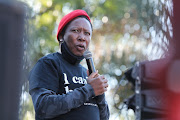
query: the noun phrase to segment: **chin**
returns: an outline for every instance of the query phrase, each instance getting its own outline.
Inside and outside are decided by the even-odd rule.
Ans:
[[[84,51],[83,53],[76,53],[73,55],[79,56],[83,56]]]

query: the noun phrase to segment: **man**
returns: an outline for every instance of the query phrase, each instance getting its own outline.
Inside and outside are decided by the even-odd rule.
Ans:
[[[84,59],[83,54],[88,47],[91,40],[92,32],[92,28],[91,21],[88,15],[85,11],[81,10],[74,10],[68,14],[63,17],[59,24],[57,36],[60,46],[60,51],[55,53],[50,54],[41,58],[34,67],[30,73],[29,77],[30,91],[32,98],[35,110],[36,116],[36,120],[109,120],[109,109],[107,104],[105,100],[104,92],[106,92],[108,86],[107,79],[105,79],[103,75],[99,75],[97,71],[88,76],[87,71],[84,67],[80,65],[80,60]]]

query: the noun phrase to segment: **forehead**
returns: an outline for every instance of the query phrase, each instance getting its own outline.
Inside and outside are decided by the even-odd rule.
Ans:
[[[68,28],[77,27],[81,27],[85,29],[90,30],[92,29],[91,26],[90,22],[85,18],[81,17],[77,17],[79,18],[76,18],[72,21],[70,23],[67,27]]]

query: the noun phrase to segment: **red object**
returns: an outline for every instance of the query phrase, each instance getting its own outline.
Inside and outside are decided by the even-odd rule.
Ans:
[[[58,37],[59,35],[67,24],[75,18],[79,16],[83,16],[87,17],[87,19],[91,22],[90,18],[87,13],[83,10],[78,9],[76,10],[75,10],[69,13],[62,18],[59,24],[57,34],[57,39],[58,41]]]
[[[172,75],[172,79],[170,79],[173,84],[175,84],[173,89],[169,89],[168,97],[169,99],[169,103],[167,108],[168,108],[170,112],[169,113],[168,120],[180,120],[180,92],[180,87],[178,87],[180,84],[179,80],[180,82],[179,73],[180,73],[179,68],[180,63],[175,61],[180,61],[180,43],[180,33],[179,35],[180,27],[180,15],[179,13],[180,9],[179,4],[180,6],[180,1],[178,0],[173,0],[173,15],[172,19],[173,31],[173,39],[169,42],[171,43],[170,46],[173,51],[171,54],[172,54],[171,63],[176,63],[173,68],[174,69],[170,69],[173,74]],[[177,91],[174,91],[175,90]]]

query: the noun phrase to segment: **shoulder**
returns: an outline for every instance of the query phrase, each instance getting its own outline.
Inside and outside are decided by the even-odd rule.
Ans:
[[[45,56],[44,56],[38,60],[59,60],[61,57],[61,55],[57,52],[49,54]]]
[[[81,64],[79,64],[79,66],[83,72],[83,73],[87,73],[87,68],[85,68],[85,66]]]
[[[40,63],[48,63],[59,64],[59,63],[61,60],[61,56],[57,51],[56,53],[52,53],[45,56],[44,56],[37,61]]]
[[[57,53],[52,53],[42,57],[43,58],[40,58],[34,66],[32,70],[30,71],[34,71],[37,70],[35,71],[40,70],[46,71],[45,70],[53,68],[54,69],[55,67],[56,70],[60,70],[59,69],[61,58],[60,54],[56,52]]]
[[[39,59],[38,61],[30,72],[28,77],[29,81],[29,86],[30,84],[29,90],[31,90],[35,88],[45,88],[50,89],[57,92],[58,90],[59,77],[60,69],[59,65],[60,63],[60,58],[58,58],[58,54],[56,53],[51,53],[53,54],[49,54]]]

